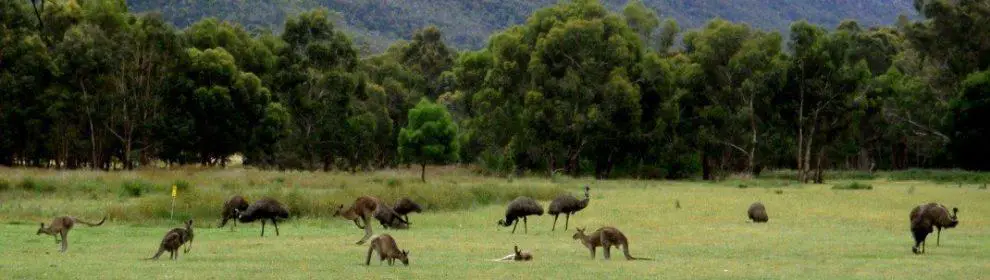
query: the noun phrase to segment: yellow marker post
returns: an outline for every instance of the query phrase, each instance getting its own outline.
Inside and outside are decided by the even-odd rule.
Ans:
[[[177,186],[175,185],[173,185],[171,191],[172,203],[170,217],[170,219],[171,221],[174,216],[174,211],[175,199],[177,196]]]

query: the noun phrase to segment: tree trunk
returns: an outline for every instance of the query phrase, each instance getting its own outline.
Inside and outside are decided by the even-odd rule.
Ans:
[[[421,179],[424,184],[425,182],[425,168],[426,164],[424,163],[422,164],[421,165]]]
[[[746,169],[746,172],[752,174],[755,167],[756,150],[758,143],[758,130],[756,122],[755,110],[753,102],[753,97],[751,97],[749,102],[750,116],[750,123],[752,134],[751,145],[750,150],[748,156],[748,161]]]

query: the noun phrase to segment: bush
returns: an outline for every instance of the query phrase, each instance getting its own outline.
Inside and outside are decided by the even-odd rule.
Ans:
[[[10,189],[11,188],[11,184],[6,180],[4,179],[0,179],[0,191],[6,191]]]
[[[749,187],[748,185],[744,184],[739,184],[737,187],[741,189],[745,189]]]
[[[845,184],[835,185],[831,188],[834,190],[872,190],[873,186],[868,184],[857,182],[851,182],[853,183]]]
[[[173,185],[176,186],[177,190],[182,192],[189,191],[191,187],[191,184],[188,182],[184,180],[178,180],[174,182]]]
[[[24,177],[19,185],[20,188],[27,191],[32,191],[46,193],[50,193],[56,191],[57,188],[53,182],[42,180],[37,180],[30,177]]]
[[[155,185],[149,182],[141,180],[132,180],[126,181],[121,185],[121,196],[134,197],[140,197],[156,189]]]

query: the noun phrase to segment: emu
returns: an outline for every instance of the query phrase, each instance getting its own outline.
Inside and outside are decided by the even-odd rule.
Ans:
[[[565,214],[565,231],[568,227],[569,221],[569,216],[587,207],[590,200],[590,194],[589,196],[590,187],[586,185],[584,188],[585,190],[585,197],[583,200],[579,200],[570,194],[562,194],[555,198],[550,204],[547,211],[549,214],[554,216],[554,221],[552,231],[554,231],[556,223],[560,214]]]
[[[940,232],[942,228],[955,228],[959,223],[957,217],[958,208],[954,207],[950,216],[948,209],[943,205],[932,202],[927,204],[920,205],[911,210],[910,214],[911,230],[916,244],[912,248],[912,253],[919,254],[924,253],[925,249],[925,240],[932,231],[932,227],[938,228],[937,241],[937,246],[939,246]]]
[[[248,202],[243,196],[235,195],[231,197],[224,203],[221,215],[222,220],[218,227],[219,228],[223,228],[227,224],[228,220],[234,220],[231,229],[232,232],[236,228],[237,220],[237,211],[245,211],[249,206]]]
[[[408,223],[409,222],[408,213],[414,212],[421,213],[422,209],[420,205],[408,198],[404,197],[396,202],[393,208],[394,212],[398,214],[403,216],[404,220]]]
[[[289,218],[289,212],[283,204],[272,198],[263,198],[250,205],[245,211],[235,210],[238,216],[238,220],[243,223],[249,223],[260,219],[262,223],[261,235],[263,238],[265,225],[267,220],[271,221],[275,227],[276,231],[276,236],[280,235],[277,223],[277,219],[285,219]]]
[[[499,220],[497,224],[504,227],[513,226],[512,234],[514,233],[518,224],[518,220],[521,218],[524,223],[524,229],[528,234],[528,225],[527,216],[532,215],[542,216],[544,212],[543,208],[538,202],[531,198],[523,196],[520,196],[510,202],[505,213],[505,219]]]
[[[749,217],[753,222],[758,223],[764,223],[768,221],[768,218],[765,207],[762,203],[758,202],[754,202],[749,208],[747,213]]]

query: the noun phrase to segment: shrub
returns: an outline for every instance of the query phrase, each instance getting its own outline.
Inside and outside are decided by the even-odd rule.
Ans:
[[[744,184],[739,184],[737,187],[741,189],[745,189],[749,187],[748,185]]]
[[[189,191],[191,187],[191,184],[188,182],[184,180],[178,180],[174,182],[173,185],[177,187],[178,191],[183,191],[181,192]]]
[[[155,186],[151,183],[146,181],[140,180],[131,180],[129,181],[125,181],[121,186],[121,196],[134,197],[140,197],[154,190]]]
[[[831,189],[838,190],[873,190],[873,185],[857,182],[851,182],[853,183],[846,184],[834,185]]]
[[[56,187],[54,183],[49,181],[42,180],[38,180],[30,177],[24,177],[19,185],[19,187],[24,190],[37,192],[50,193],[56,191]]]
[[[6,191],[10,189],[11,187],[10,183],[6,180],[4,179],[0,179],[0,191]]]

